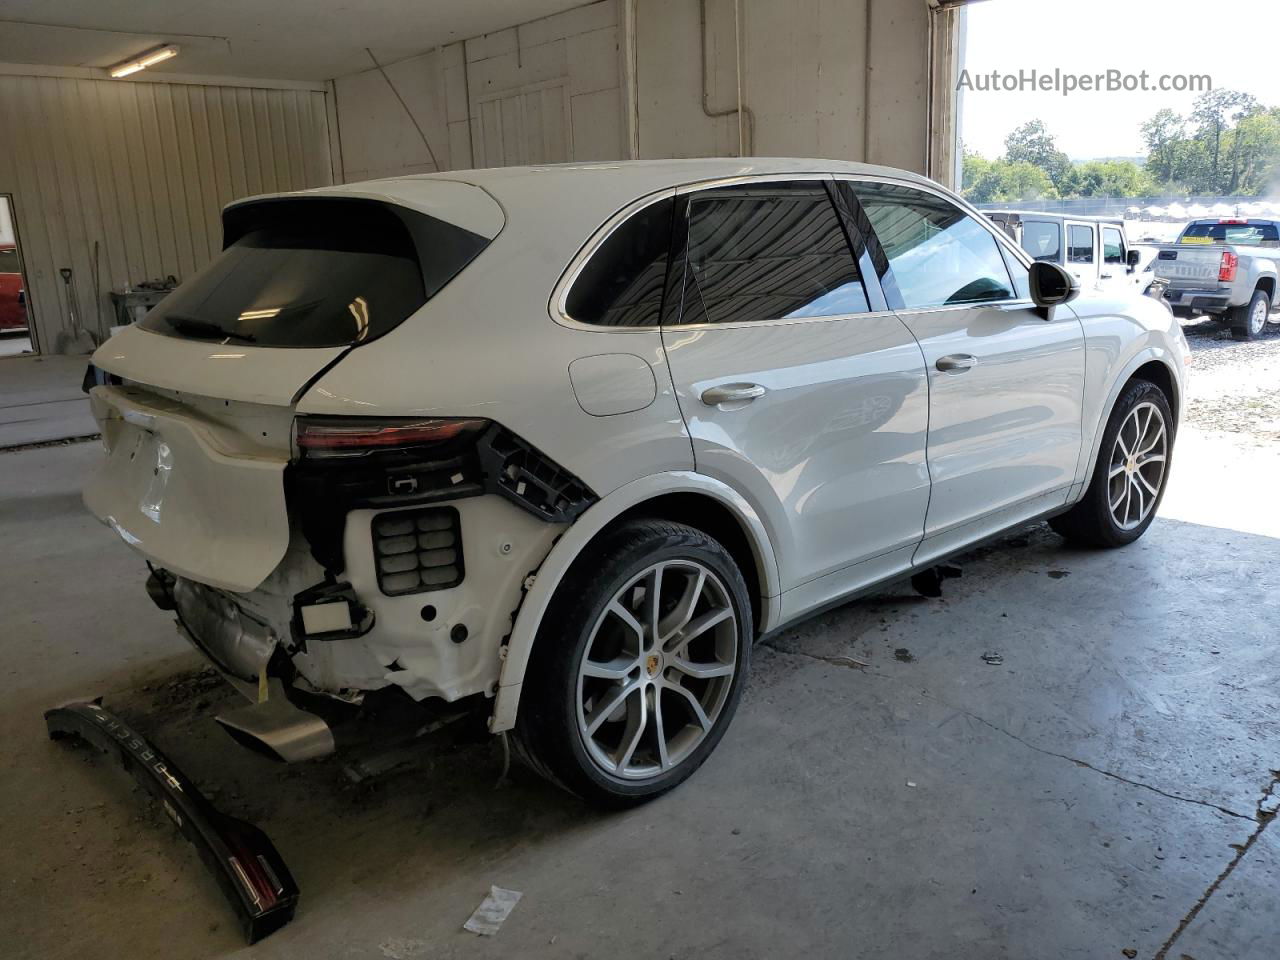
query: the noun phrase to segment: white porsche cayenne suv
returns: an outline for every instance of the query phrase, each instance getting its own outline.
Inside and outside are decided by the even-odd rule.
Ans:
[[[895,170],[827,160],[715,159],[454,171],[242,200],[224,210],[224,251],[149,314],[96,351],[92,404],[108,455],[84,493],[88,507],[149,561],[151,596],[250,702],[220,719],[239,738],[290,760],[327,753],[344,718],[385,702],[481,710],[541,774],[595,803],[622,804],[654,797],[688,778],[722,738],[743,692],[753,640],[882,582],[914,573],[999,532],[1043,516],[1069,540],[1101,546],[1129,544],[1151,524],[1166,483],[1181,402],[1186,342],[1168,308],[1149,297],[1079,293],[1061,267],[1032,261],[964,201],[924,178]]]

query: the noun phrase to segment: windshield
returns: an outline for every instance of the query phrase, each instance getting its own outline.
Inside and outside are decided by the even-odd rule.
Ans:
[[[484,238],[436,218],[375,202],[340,198],[301,198],[248,205],[248,212],[230,210],[226,228],[233,241],[207,266],[165,298],[140,322],[143,328],[175,337],[276,347],[326,347],[362,344],[390,331],[419,308],[488,243]]]
[[[1204,222],[1188,224],[1180,238],[1179,243],[1201,243],[1228,244],[1250,246],[1280,246],[1280,232],[1274,222],[1213,223]]]

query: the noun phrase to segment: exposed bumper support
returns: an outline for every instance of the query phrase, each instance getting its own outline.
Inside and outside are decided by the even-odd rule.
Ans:
[[[76,702],[44,712],[51,740],[78,737],[110,756],[115,756],[140,785],[153,795],[189,842],[193,844],[237,914],[246,939],[251,944],[291,921],[300,892],[287,867],[268,837],[254,825],[218,812],[183,773],[129,726],[96,703]]]

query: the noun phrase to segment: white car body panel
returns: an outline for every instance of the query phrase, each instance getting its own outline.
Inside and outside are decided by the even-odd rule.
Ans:
[[[928,460],[931,489],[924,535],[932,537],[1023,501],[1069,487],[1074,480],[1081,440],[1080,417],[1084,385],[1084,346],[1081,325],[1071,310],[1055,310],[1048,321],[1028,301],[989,306],[944,308],[903,312],[902,317],[920,344],[928,368],[931,409],[928,436]],[[937,368],[942,357],[973,357],[974,366],[947,372]]]
[[[929,397],[919,348],[902,322],[890,313],[789,321],[673,327],[664,333],[672,376],[693,442],[697,470],[737,488],[765,520],[777,556],[784,591],[920,540],[930,491],[924,453]],[[701,400],[703,391],[720,383],[756,383],[768,392],[756,400],[711,406]]]
[[[1146,361],[1166,364],[1180,398],[1184,344],[1167,309],[1150,298],[1093,291],[1045,320],[1025,304],[734,324],[667,327],[593,327],[571,320],[561,309],[565,282],[624,212],[659,197],[739,178],[869,178],[922,186],[978,213],[921,177],[883,168],[816,160],[733,159],[620,163],[467,171],[325,188],[310,194],[361,197],[416,209],[493,239],[477,260],[390,333],[355,347],[284,349],[192,341],[129,328],[95,353],[94,365],[126,381],[92,393],[110,455],[102,474],[86,489],[86,503],[150,559],[180,575],[232,592],[252,614],[277,625],[289,617],[293,595],[323,573],[288,516],[282,476],[295,453],[289,436],[294,416],[479,417],[499,423],[583,481],[598,499],[569,524],[547,523],[494,494],[450,501],[462,515],[468,575],[456,588],[388,597],[378,591],[369,531],[372,508],[347,513],[343,534],[344,578],[376,616],[376,630],[359,638],[312,644],[292,659],[311,686],[332,693],[399,685],[416,698],[495,695],[491,729],[511,729],[541,621],[565,573],[594,537],[628,511],[671,493],[705,497],[733,515],[752,553],[762,632],[772,631],[822,606],[932,562],[1018,522],[1067,505],[1082,494],[1108,412],[1125,379]],[[705,388],[738,381],[759,383],[767,392],[749,404],[704,405]],[[938,372],[935,360],[954,352],[977,356],[979,365],[961,375]],[[149,515],[164,454],[171,453],[157,521]],[[990,225],[1012,258],[1026,266],[1030,258]],[[471,632],[465,644],[449,637],[459,622]]]
[[[83,495],[88,508],[147,558],[182,576],[241,593],[256,587],[274,571],[287,550],[290,537],[283,482],[289,454],[249,443],[245,437],[195,413],[176,401],[124,387],[97,386],[90,401],[108,452],[102,467],[86,487]]]
[[[348,347],[293,349],[256,347],[244,344],[187,340],[155,333],[131,324],[113,336],[92,355],[94,366],[127,380],[145,383],[150,386],[240,403],[290,406],[301,389],[347,351]]]

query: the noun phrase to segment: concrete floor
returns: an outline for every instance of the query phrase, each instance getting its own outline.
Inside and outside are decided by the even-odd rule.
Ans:
[[[7,574],[0,589],[0,667],[8,689],[0,709],[1,954],[13,958],[265,958],[618,957],[1166,958],[1273,960],[1280,951],[1280,830],[1266,814],[1280,799],[1280,704],[1275,651],[1280,629],[1280,516],[1270,492],[1280,474],[1280,444],[1263,429],[1203,429],[1194,421],[1183,431],[1165,510],[1141,542],[1117,552],[1070,551],[1042,525],[967,556],[942,600],[923,600],[901,587],[830,613],[755,649],[752,682],[730,734],[696,777],[673,794],[639,810],[602,816],[518,769],[502,788],[497,744],[459,734],[429,745],[418,768],[360,790],[345,784],[338,760],[282,768],[236,747],[210,720],[230,695],[208,679],[142,590],[143,565],[80,508],[77,489],[99,455],[94,443],[0,454],[0,542]],[[249,950],[192,851],[102,760],[45,739],[41,710],[63,699],[99,693],[152,737],[227,810],[267,829],[304,889],[296,922]],[[525,893],[497,937],[479,938],[460,929],[492,883]],[[1263,392],[1280,389],[1280,337],[1240,350],[1233,390],[1252,376]],[[1230,369],[1233,355],[1205,335],[1198,353]]]
[[[18,333],[3,331],[0,335],[0,357],[15,356],[32,352],[32,345],[30,337],[26,332]]]

